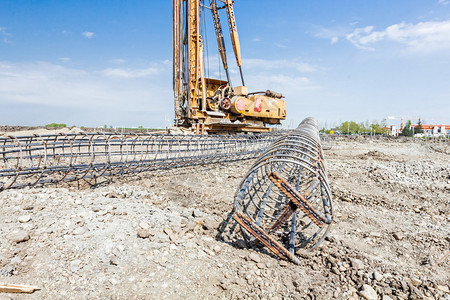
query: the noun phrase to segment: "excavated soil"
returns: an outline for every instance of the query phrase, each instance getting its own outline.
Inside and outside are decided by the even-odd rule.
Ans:
[[[0,284],[21,284],[37,286],[41,289],[31,294],[0,294],[0,299],[437,299],[450,299],[450,147],[448,142],[435,142],[383,139],[343,139],[332,142],[334,146],[325,153],[334,201],[335,222],[330,235],[318,249],[312,252],[301,252],[301,266],[282,261],[260,249],[242,249],[242,243],[224,243],[218,236],[217,228],[231,210],[235,189],[253,161],[248,161],[211,166],[193,167],[119,179],[95,188],[72,186],[30,188],[0,192]]]

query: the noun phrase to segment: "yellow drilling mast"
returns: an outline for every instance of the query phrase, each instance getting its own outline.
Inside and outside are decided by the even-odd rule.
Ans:
[[[205,0],[173,0],[173,79],[175,114],[175,125],[198,133],[237,132],[268,132],[272,129],[265,124],[280,124],[286,117],[286,106],[282,94],[270,91],[250,93],[244,83],[240,47],[232,0],[209,0],[209,6],[205,5]],[[201,34],[200,10],[204,9],[211,11],[219,52],[227,80],[222,80],[206,78],[203,57],[203,49],[204,45]],[[219,10],[226,10],[232,45],[238,68],[239,67],[242,85],[233,88],[230,79],[224,38],[220,21]],[[217,1],[221,2],[220,8]]]

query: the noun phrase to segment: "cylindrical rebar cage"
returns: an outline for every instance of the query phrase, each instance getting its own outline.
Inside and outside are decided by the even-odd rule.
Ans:
[[[262,243],[278,256],[299,263],[298,259],[295,254],[300,248],[313,249],[324,239],[330,228],[332,221],[332,196],[328,181],[325,163],[319,134],[317,121],[312,118],[307,118],[293,131],[275,141],[258,159],[245,176],[236,192],[232,216],[238,222],[231,226],[231,232],[235,234],[236,224],[240,225],[242,235],[247,243]]]

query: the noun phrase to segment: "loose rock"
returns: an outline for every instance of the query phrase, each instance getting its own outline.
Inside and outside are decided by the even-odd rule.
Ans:
[[[362,269],[364,268],[364,264],[361,260],[356,258],[352,258],[351,260],[350,258],[351,266],[354,268],[358,270]]]
[[[137,231],[137,236],[141,238],[149,238],[150,234],[149,230],[143,229],[144,228],[139,228]]]
[[[395,232],[394,231],[393,236],[396,240],[403,240],[404,236],[403,233],[399,232]]]
[[[26,223],[30,221],[31,220],[31,216],[27,215],[22,215],[24,216],[20,216],[18,219],[19,222],[22,223]]]
[[[365,283],[362,287],[361,291],[359,293],[364,299],[369,300],[377,300],[378,298],[376,291],[370,286],[366,284]]]
[[[27,241],[30,239],[28,232],[21,230],[17,231],[15,231],[11,233],[7,236],[8,239],[14,242],[18,243],[22,242]]]
[[[261,259],[258,254],[257,254],[253,252],[251,254],[250,252],[249,259],[250,259],[255,262],[258,263],[262,262],[261,261]]]

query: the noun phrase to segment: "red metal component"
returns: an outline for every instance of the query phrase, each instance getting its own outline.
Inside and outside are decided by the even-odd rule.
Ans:
[[[229,110],[231,107],[231,100],[229,98],[225,98],[220,101],[220,105],[221,109],[225,110]]]
[[[255,100],[254,111],[257,112],[261,112],[262,110],[262,104],[261,99],[257,98]]]

